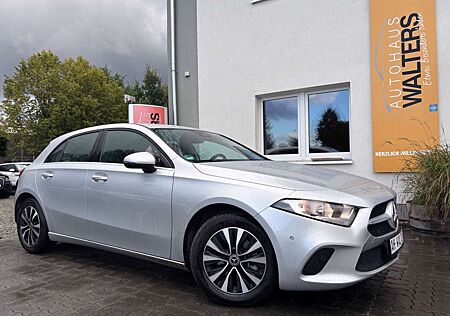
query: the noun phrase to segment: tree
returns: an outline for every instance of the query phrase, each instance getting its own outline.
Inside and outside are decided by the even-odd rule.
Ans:
[[[264,119],[264,146],[265,150],[268,150],[274,148],[275,144],[275,140],[272,131],[272,125],[270,121],[265,118]]]
[[[294,135],[289,135],[287,140],[290,147],[298,147],[298,136]]]
[[[14,147],[21,151],[25,151],[25,156],[30,157],[37,155],[48,143],[52,139],[62,134],[81,128],[102,124],[127,121],[127,109],[123,102],[124,89],[121,83],[124,79],[119,75],[112,75],[107,69],[95,67],[82,57],[69,58],[62,61],[51,51],[41,51],[31,56],[26,60],[21,60],[15,68],[13,76],[9,77],[5,76],[4,85],[4,99],[1,106],[10,141],[14,143]],[[11,158],[18,158],[18,153],[14,152]]]
[[[344,121],[340,120],[336,111],[329,107],[322,115],[322,116],[316,127],[316,140],[321,143],[321,146],[333,148],[339,151],[344,152],[349,152],[349,125],[348,121]]]
[[[141,85],[137,80],[125,86],[125,93],[134,96],[136,99],[136,103],[150,104],[155,105],[163,106],[167,106],[168,102],[168,90],[167,86],[162,84],[160,77],[154,68],[147,66],[145,76]]]

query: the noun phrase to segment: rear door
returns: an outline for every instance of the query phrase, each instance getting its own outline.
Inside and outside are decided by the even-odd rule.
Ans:
[[[148,136],[132,129],[105,130],[103,144],[99,153],[99,162],[92,165],[88,172],[87,179],[87,199],[90,239],[95,242],[166,258],[170,257],[171,227],[171,199],[174,171],[170,161],[153,142]],[[140,169],[128,169],[123,164],[123,159],[130,153],[149,151],[156,157],[156,171],[152,173],[145,173]]]
[[[94,148],[101,132],[91,132],[72,137],[62,143],[48,156],[46,160],[36,172],[36,182],[41,199],[48,214],[49,225],[52,232],[78,238],[87,239],[88,233],[86,222],[87,213],[86,202],[86,178],[89,165],[93,159]]]

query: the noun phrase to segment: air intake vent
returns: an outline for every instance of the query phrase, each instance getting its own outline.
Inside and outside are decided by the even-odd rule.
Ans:
[[[385,235],[394,231],[395,231],[395,228],[392,228],[388,221],[384,221],[382,222],[368,225],[368,230],[373,236],[377,237]]]
[[[362,272],[366,272],[374,270],[379,268],[391,261],[397,257],[398,253],[392,256],[389,255],[387,248],[382,245],[362,252],[356,266],[356,270]]]
[[[303,276],[304,275],[315,275],[319,273],[325,266],[331,257],[334,252],[334,248],[322,248],[318,250],[310,257],[310,258],[305,265],[302,271]]]
[[[387,202],[384,202],[375,206],[372,211],[370,215],[370,218],[374,218],[379,216],[385,213],[387,206],[390,201],[385,201]]]

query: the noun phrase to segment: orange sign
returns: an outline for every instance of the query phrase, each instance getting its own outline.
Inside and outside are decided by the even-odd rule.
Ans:
[[[148,124],[167,124],[167,110],[165,107],[152,105],[138,104],[129,104],[129,123]]]
[[[439,141],[438,92],[438,82],[436,48],[435,0],[370,0],[371,50],[372,127],[373,133],[373,164],[375,172],[398,172],[402,170],[405,158],[415,153],[411,145],[414,141],[419,144],[430,144],[434,141]]]

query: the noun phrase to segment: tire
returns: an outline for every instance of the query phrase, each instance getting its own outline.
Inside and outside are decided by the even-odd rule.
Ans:
[[[52,243],[49,239],[48,234],[48,228],[46,220],[39,203],[34,198],[28,198],[22,202],[19,209],[17,219],[17,231],[20,242],[23,248],[29,253],[35,254],[43,252],[49,248]]]
[[[233,214],[221,214],[208,219],[197,232],[192,242],[190,254],[190,261],[192,273],[197,283],[208,296],[220,304],[238,306],[248,306],[253,305],[263,300],[274,291],[278,284],[276,258],[271,242],[263,230],[249,220],[241,216]],[[235,244],[239,238],[238,247],[229,247],[230,244]],[[228,234],[230,242],[227,242],[225,234]]]

